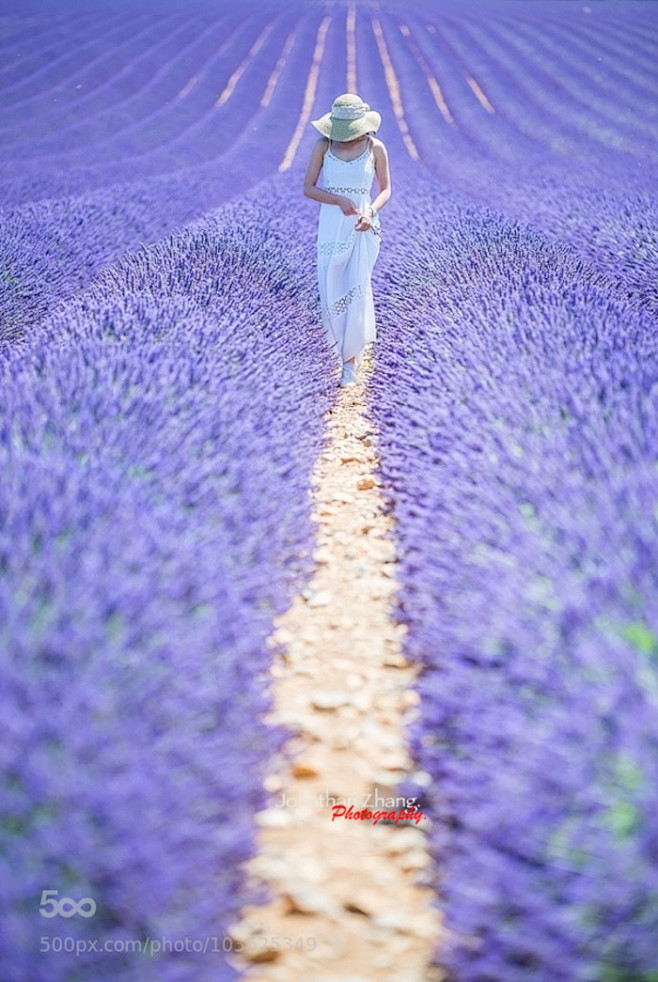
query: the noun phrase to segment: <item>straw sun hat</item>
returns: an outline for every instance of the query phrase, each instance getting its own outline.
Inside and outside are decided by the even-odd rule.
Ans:
[[[345,142],[362,136],[369,132],[376,132],[381,123],[381,117],[379,113],[373,110],[356,95],[348,93],[336,98],[332,105],[331,111],[311,123],[321,134],[338,142]]]

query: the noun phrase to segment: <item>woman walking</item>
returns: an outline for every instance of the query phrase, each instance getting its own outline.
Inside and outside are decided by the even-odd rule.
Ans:
[[[371,280],[372,271],[379,252],[381,237],[379,211],[391,197],[391,185],[387,152],[383,143],[373,136],[380,126],[381,116],[354,94],[344,94],[334,100],[331,111],[311,124],[323,135],[314,145],[304,181],[303,194],[321,203],[317,237],[317,267],[322,319],[329,341],[337,346],[343,365],[341,387],[356,385],[356,375],[366,344],[377,339]],[[372,202],[370,196],[374,176],[378,183],[378,194]],[[321,173],[323,187],[316,187]]]

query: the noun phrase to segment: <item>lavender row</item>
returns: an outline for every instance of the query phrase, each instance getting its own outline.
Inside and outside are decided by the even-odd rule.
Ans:
[[[90,980],[225,980],[237,975],[217,946],[155,957],[121,954],[128,940],[222,937],[242,904],[253,898],[238,867],[253,850],[253,812],[264,806],[263,772],[283,735],[261,721],[268,706],[266,679],[272,623],[309,575],[312,534],[307,501],[311,467],[322,446],[324,413],[333,399],[335,380],[318,324],[312,288],[299,274],[308,245],[283,208],[274,213],[247,198],[106,270],[93,287],[47,320],[37,335],[2,349],[0,426],[0,616],[2,755],[2,977],[9,982]],[[93,918],[41,919],[38,906],[44,889],[97,904]],[[53,936],[117,946],[117,951],[39,953],[39,938]]]
[[[37,154],[32,164],[42,170],[5,186],[6,197],[23,203],[5,207],[2,216],[2,257],[0,264],[0,336],[8,340],[35,328],[54,305],[86,287],[100,270],[123,253],[138,248],[140,243],[154,241],[214,206],[241,193],[274,171],[283,157],[299,111],[298,100],[291,100],[286,90],[295,74],[295,65],[286,64],[268,108],[251,106],[259,125],[246,126],[244,99],[232,98],[219,110],[212,106],[201,115],[179,120],[175,145],[165,149],[164,143],[150,157],[134,158],[121,151],[122,133],[110,145],[110,160],[94,162],[94,143],[85,146],[76,153],[79,165],[69,173],[50,169]],[[317,26],[314,18],[306,18],[296,38],[298,56],[305,57],[303,49]],[[246,22],[239,27],[244,40],[254,34],[254,25]],[[272,34],[274,41],[283,42],[284,22]],[[220,154],[213,162],[203,163],[212,152]],[[263,77],[263,67],[254,69]],[[258,92],[249,96],[253,104]],[[81,193],[76,189],[92,185]],[[210,128],[215,130],[210,142]]]
[[[655,124],[658,114],[652,95],[655,72],[650,69],[640,72],[641,62],[634,47],[612,57],[607,54],[605,43],[598,32],[579,37],[573,30],[567,32],[562,24],[550,22],[542,30],[535,26],[530,30],[527,24],[521,25],[521,33],[531,48],[533,61],[550,78],[560,77],[573,96],[595,116],[613,125],[615,131],[642,136],[641,119]],[[512,25],[506,21],[505,26],[508,30]]]
[[[617,134],[619,149],[614,152],[593,140],[581,142],[576,156],[571,154],[568,130],[546,128],[546,121],[534,112],[531,100],[520,96],[505,60],[487,62],[474,38],[484,38],[485,19],[467,24],[453,18],[443,20],[440,45],[457,46],[490,97],[497,112],[489,117],[480,106],[483,125],[476,125],[477,116],[474,107],[470,115],[460,110],[454,129],[462,136],[461,148],[455,135],[449,145],[437,130],[417,132],[424,157],[439,180],[514,218],[539,227],[557,242],[567,244],[595,267],[623,297],[653,313],[658,312],[655,276],[658,242],[655,233],[658,204],[653,188],[657,177],[658,133],[640,113],[633,125],[644,124],[644,147],[631,153],[620,130]],[[590,71],[592,56],[573,48],[568,51],[574,72]],[[616,88],[615,97],[621,106],[634,99],[634,86],[630,83]],[[483,153],[469,151],[467,141],[472,138],[481,145],[485,136],[489,146]],[[438,115],[428,90],[424,94],[425,116]],[[561,98],[556,100],[557,119],[564,108]],[[411,119],[423,117],[423,109],[420,103]],[[532,133],[537,141],[534,151],[527,141]],[[432,51],[426,39],[423,43],[429,61]],[[420,41],[420,22],[411,22]],[[487,31],[489,41],[497,35],[493,28]]]
[[[577,154],[580,142],[601,143],[606,149],[636,151],[642,147],[642,119],[650,123],[643,111],[643,103],[649,102],[648,93],[639,91],[627,77],[620,86],[613,86],[606,75],[599,81],[598,72],[602,66],[602,55],[587,55],[565,42],[545,55],[549,43],[551,22],[536,26],[492,20],[487,23],[460,25],[461,43],[490,65],[488,75],[494,85],[499,64],[509,72],[515,84],[506,91],[507,102],[517,102],[523,122],[541,134],[547,133],[552,140],[568,140]],[[634,105],[630,112],[623,104],[627,97]],[[597,37],[594,33],[591,39],[595,50]],[[630,53],[621,63],[632,60]]]
[[[130,53],[132,42],[143,47],[153,41],[153,27],[143,16],[126,23],[125,17],[101,18],[97,16],[81,26],[78,18],[72,19],[69,12],[68,22],[45,36],[33,26],[29,33],[16,37],[11,48],[6,52],[8,65],[0,77],[3,94],[3,104],[0,115],[3,126],[8,122],[21,123],[20,112],[23,107],[23,126],[38,122],[38,113],[26,118],[25,109],[38,109],[39,102],[52,111],[54,102],[67,93],[79,81],[80,73],[87,72],[91,80],[102,85],[111,70],[109,52],[115,52],[120,58],[126,49]]]
[[[214,73],[210,94],[206,89],[207,109],[211,108],[218,94],[217,87],[240,60],[240,46],[245,44],[244,35],[255,37],[256,28],[244,20],[239,31],[220,19],[211,25],[210,39],[205,38],[206,31],[198,21],[174,23],[164,35],[158,32],[156,43],[148,35],[132,40],[133,55],[117,45],[107,66],[109,87],[100,92],[88,91],[99,71],[91,62],[79,73],[78,90],[63,92],[58,100],[62,103],[57,112],[57,126],[27,142],[24,128],[17,126],[12,149],[14,157],[37,157],[43,155],[63,163],[75,158],[82,144],[100,155],[111,147],[138,155],[142,141],[150,130],[157,130],[155,136],[178,134],[184,121],[179,119],[183,111],[194,119],[193,97],[180,101],[179,93],[197,71],[203,79],[205,67],[204,62],[213,53],[209,68]],[[206,42],[196,58],[188,56],[187,47],[197,48],[200,39]],[[172,119],[159,122],[162,115]],[[15,109],[20,112],[22,101]]]
[[[658,344],[653,320],[620,300],[597,272],[565,248],[415,177],[414,186],[423,193],[428,221],[412,239],[404,232],[412,218],[400,181],[386,221],[398,256],[377,271],[381,337],[374,375],[371,412],[380,430],[381,476],[396,518],[401,560],[400,618],[408,624],[407,653],[422,667],[420,716],[409,732],[414,756],[434,781],[423,802],[434,820],[432,836],[437,892],[452,939],[438,954],[459,982],[650,979],[655,965],[655,939],[658,933],[658,844],[654,821],[658,803],[658,663],[658,538],[653,504],[658,494],[656,471]]]
[[[53,306],[85,288],[103,267],[143,243],[152,242],[222,202],[246,192],[273,171],[285,152],[286,136],[274,118],[262,122],[260,137],[242,129],[218,162],[181,166],[169,173],[148,175],[148,168],[139,179],[130,179],[133,168],[124,158],[101,170],[83,171],[80,179],[105,182],[103,187],[71,195],[67,178],[49,174],[23,186],[25,194],[37,193],[41,200],[5,208],[0,214],[0,338],[9,339],[34,329]],[[273,136],[266,153],[258,150],[264,133]],[[62,198],[46,196],[51,185],[55,194],[66,192]],[[74,188],[79,177],[74,176],[72,182]]]
[[[311,28],[316,18],[310,16],[297,25],[288,17],[241,17],[235,15],[177,23],[157,45],[149,46],[145,37],[132,38],[128,52],[118,45],[101,73],[102,85],[98,85],[99,68],[90,63],[72,80],[66,81],[55,105],[49,92],[45,103],[27,106],[37,126],[35,139],[26,139],[26,126],[15,113],[25,112],[24,101],[15,106],[4,141],[13,153],[2,162],[7,179],[17,171],[17,161],[36,173],[41,167],[62,168],[96,160],[96,167],[121,157],[125,168],[130,157],[141,169],[148,160],[152,174],[183,161],[199,163],[221,154],[242,133],[256,115],[269,78],[293,26],[302,27],[295,52],[296,69],[304,71],[307,22]],[[235,81],[236,95],[218,107],[217,101],[227,83],[244,62],[246,74]],[[301,94],[293,102],[293,114],[278,121],[292,130],[301,105]],[[258,58],[247,65],[249,51],[260,36],[263,42]],[[11,126],[16,128],[12,139]]]
[[[236,164],[227,166],[218,175],[209,168],[186,171],[133,183],[124,181],[108,188],[58,200],[42,200],[2,212],[2,255],[0,259],[0,340],[9,341],[33,332],[44,318],[54,307],[88,286],[98,272],[125,253],[138,249],[142,243],[154,242],[177,226],[183,225],[223,199],[243,190],[256,176],[247,168]],[[194,194],[190,193],[189,180],[192,175],[198,179]]]

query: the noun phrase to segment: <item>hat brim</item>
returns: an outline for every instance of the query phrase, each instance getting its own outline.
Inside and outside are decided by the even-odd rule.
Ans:
[[[362,136],[369,132],[376,132],[381,124],[381,117],[379,113],[371,110],[366,112],[364,116],[353,120],[333,119],[330,112],[311,123],[323,136],[328,137],[338,142],[345,142]]]

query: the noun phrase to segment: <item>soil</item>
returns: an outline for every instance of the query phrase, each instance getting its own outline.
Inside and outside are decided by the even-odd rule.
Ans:
[[[251,950],[233,957],[251,982],[440,982],[445,974],[431,960],[444,934],[427,880],[429,858],[426,846],[429,818],[416,815],[394,824],[345,817],[351,803],[353,813],[407,811],[396,783],[412,773],[421,784],[428,776],[415,772],[405,746],[404,725],[416,710],[415,671],[401,653],[405,629],[391,618],[396,592],[396,553],[392,535],[393,521],[384,504],[377,474],[377,435],[365,414],[367,388],[372,368],[371,352],[367,350],[356,387],[341,389],[336,406],[327,416],[328,446],[317,462],[314,478],[314,518],[318,523],[315,573],[309,586],[277,623],[271,644],[281,650],[272,662],[273,722],[285,724],[294,734],[289,745],[292,762],[279,759],[265,786],[272,794],[272,806],[258,815],[259,852],[249,865],[250,874],[269,888],[272,898],[268,906],[247,908],[230,935]]]

